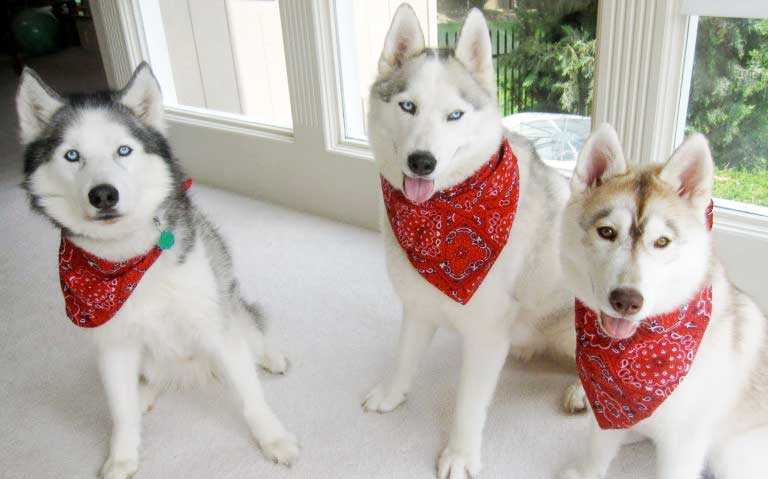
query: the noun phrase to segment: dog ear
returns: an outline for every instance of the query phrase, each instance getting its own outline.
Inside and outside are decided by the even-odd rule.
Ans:
[[[54,91],[43,82],[33,70],[27,67],[23,72],[19,88],[16,97],[16,106],[19,119],[21,140],[23,144],[27,144],[34,140],[47,126],[55,112],[63,106],[63,101]]]
[[[136,69],[125,88],[118,93],[118,98],[120,102],[126,106],[144,123],[162,132],[165,130],[165,124],[163,116],[163,105],[160,87],[149,66],[146,62],[142,62]]]
[[[492,95],[496,95],[496,86],[494,68],[492,58],[492,47],[488,26],[482,13],[479,9],[473,8],[467,16],[462,27],[455,50],[455,58],[460,61],[487,92]]]
[[[408,59],[418,54],[424,50],[425,46],[424,36],[415,12],[409,4],[403,3],[397,9],[390,27],[385,39],[384,45],[378,66],[380,73],[388,73],[400,67]]]
[[[714,168],[712,156],[706,137],[700,134],[695,134],[687,139],[672,155],[662,169],[659,175],[661,179],[675,188],[679,196],[689,200],[693,206],[702,209],[706,208],[711,199]]]
[[[593,186],[600,186],[605,180],[618,175],[624,174],[627,170],[622,148],[616,132],[611,125],[603,123],[587,139],[579,154],[577,162],[571,181],[571,189],[573,193],[581,193]]]

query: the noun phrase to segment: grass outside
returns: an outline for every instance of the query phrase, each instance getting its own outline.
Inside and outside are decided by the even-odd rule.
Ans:
[[[715,172],[714,191],[714,196],[721,198],[755,204],[764,206],[768,206],[768,171],[764,170],[758,170],[754,171],[735,169],[717,167]]]

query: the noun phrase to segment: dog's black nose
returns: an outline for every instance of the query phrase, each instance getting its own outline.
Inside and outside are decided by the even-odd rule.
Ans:
[[[107,184],[101,184],[92,188],[88,194],[89,202],[96,208],[102,210],[113,208],[119,202],[119,193],[117,189],[111,185]]]
[[[641,293],[635,289],[631,288],[617,288],[610,293],[609,300],[612,307],[621,314],[626,315],[636,314],[642,307],[644,299]]]
[[[412,153],[408,157],[408,168],[415,174],[421,176],[429,175],[435,170],[436,164],[436,159],[429,151],[417,151]]]

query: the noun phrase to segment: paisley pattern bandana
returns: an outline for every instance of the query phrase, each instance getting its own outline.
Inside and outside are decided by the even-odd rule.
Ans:
[[[603,429],[626,429],[651,416],[654,412],[677,388],[689,371],[710,320],[712,309],[712,286],[705,286],[691,301],[668,313],[643,320],[634,335],[624,340],[616,340],[606,335],[601,329],[599,315],[577,299],[575,303],[575,322],[577,335],[576,362],[579,375],[598,425]],[[711,231],[713,218],[713,203],[709,204],[707,211],[707,224]]]
[[[87,252],[70,241],[62,234],[59,253],[59,270],[61,287],[65,302],[66,314],[75,325],[85,328],[94,328],[102,325],[112,319],[133,292],[145,273],[156,261],[164,249],[171,248],[176,240],[170,230],[165,230],[160,233],[158,244],[145,254],[125,261],[113,262],[102,259]],[[186,178],[182,185],[182,189],[185,193],[192,187],[192,178]]]
[[[59,254],[59,269],[61,286],[64,297],[67,316],[75,325],[86,328],[95,328],[109,321],[119,310],[135,289],[144,274],[160,255],[163,249],[155,245],[147,254],[120,262],[111,262],[92,255],[62,236]]]
[[[505,137],[500,148],[485,165],[463,182],[451,188],[438,192],[429,200],[420,204],[414,204],[382,177],[381,181],[385,208],[395,237],[415,269],[426,280],[449,297],[461,304],[466,304],[472,297],[488,273],[506,244],[516,215],[519,195],[519,173],[517,159]]]

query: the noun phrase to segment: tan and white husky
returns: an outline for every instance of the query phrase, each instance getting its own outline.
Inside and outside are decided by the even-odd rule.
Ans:
[[[390,278],[405,307],[396,364],[390,376],[371,391],[364,403],[365,411],[389,412],[402,403],[409,391],[419,361],[437,327],[447,327],[462,334],[463,365],[453,426],[448,443],[438,461],[438,477],[455,479],[478,475],[481,467],[481,440],[487,409],[510,346],[522,355],[545,349],[573,357],[572,298],[559,271],[557,223],[568,196],[566,180],[539,160],[529,143],[519,136],[508,136],[511,148],[518,160],[520,189],[517,214],[507,243],[474,296],[466,305],[457,303],[418,274],[396,239],[383,207],[381,223]],[[455,51],[426,49],[418,18],[406,3],[397,10],[379,62],[379,75],[372,89],[369,118],[371,146],[382,176],[413,203],[424,203],[437,192],[466,181],[498,151],[504,137],[497,102],[494,70],[487,23],[478,9],[470,12],[463,26]],[[571,388],[565,407],[572,409],[585,408],[579,388]]]
[[[664,164],[641,168],[626,162],[614,128],[604,124],[588,139],[581,152],[571,184],[572,196],[563,215],[561,253],[563,270],[578,299],[600,315],[603,334],[617,338],[634,335],[637,327],[647,318],[666,313],[690,301],[698,290],[712,284],[712,314],[697,354],[686,377],[652,415],[627,429],[603,430],[595,424],[591,440],[583,455],[561,475],[568,479],[602,479],[622,444],[645,438],[652,440],[657,448],[658,479],[699,479],[708,465],[716,479],[754,479],[768,477],[768,345],[765,318],[753,301],[729,282],[725,270],[714,253],[704,214],[712,194],[713,163],[706,139],[700,135],[691,136]],[[628,309],[611,292],[632,290],[635,307]]]

